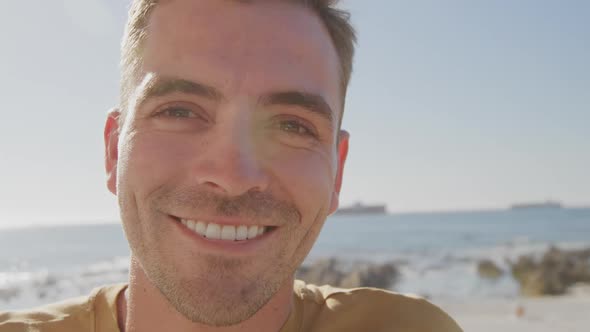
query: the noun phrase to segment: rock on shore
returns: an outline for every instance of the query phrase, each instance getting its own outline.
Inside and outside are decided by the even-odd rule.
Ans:
[[[345,263],[333,258],[330,259],[320,260],[309,266],[301,266],[297,272],[296,278],[301,279],[308,283],[319,285],[328,284],[332,286],[345,288],[366,287],[371,287],[389,289],[393,286],[400,274],[393,263],[378,264],[366,262]]]
[[[478,264],[478,273],[482,278],[495,280],[496,279],[500,278],[504,273],[504,271],[496,265],[493,261],[489,260],[481,260]]]
[[[522,256],[515,262],[510,262],[513,277],[519,282],[521,289],[521,293],[526,296],[559,295],[565,294],[569,287],[577,283],[590,283],[590,248],[579,250],[562,250],[552,247],[544,254],[540,260],[528,255]]]

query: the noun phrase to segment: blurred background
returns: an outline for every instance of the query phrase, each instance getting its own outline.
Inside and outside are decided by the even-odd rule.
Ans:
[[[343,126],[352,136],[342,196],[343,211],[329,219],[300,276],[314,279],[314,269],[332,270],[332,283],[350,282],[349,273],[357,273],[365,283],[427,297],[450,312],[468,330],[507,328],[580,331],[589,325],[590,293],[585,285],[590,282],[590,30],[590,1],[569,1],[474,1],[462,0],[440,1],[344,0],[341,6],[350,10],[360,38]],[[129,250],[120,226],[116,199],[105,189],[102,132],[107,110],[118,103],[119,49],[129,0],[7,1],[0,12],[0,93],[3,109],[0,125],[0,310],[29,307],[88,292],[95,286],[126,279]]]

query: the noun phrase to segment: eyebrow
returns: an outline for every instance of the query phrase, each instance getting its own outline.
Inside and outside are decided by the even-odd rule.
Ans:
[[[332,109],[322,96],[310,93],[295,91],[287,91],[285,92],[280,92],[272,93],[260,99],[260,103],[265,106],[274,105],[278,105],[297,106],[313,113],[319,115],[333,124],[334,116]]]
[[[218,101],[223,99],[223,95],[216,89],[201,83],[178,78],[162,77],[156,77],[146,84],[146,86],[139,99],[139,105],[148,99],[154,97],[159,97],[175,93],[181,93],[194,95],[207,98],[213,100]]]

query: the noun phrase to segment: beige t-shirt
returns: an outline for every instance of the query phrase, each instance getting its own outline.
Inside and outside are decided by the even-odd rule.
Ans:
[[[439,308],[422,299],[371,288],[342,289],[325,286],[308,285],[301,281],[296,281],[294,287],[294,307],[287,321],[280,332],[343,332],[347,331],[394,332],[462,332],[461,328],[446,314]],[[27,311],[0,313],[0,332],[118,332],[116,302],[117,295],[127,287],[124,283],[95,289],[90,296],[77,298]]]

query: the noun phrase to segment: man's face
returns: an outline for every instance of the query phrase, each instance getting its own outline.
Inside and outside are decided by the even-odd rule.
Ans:
[[[105,129],[110,190],[118,195],[122,219],[133,254],[147,277],[179,312],[192,321],[215,325],[228,325],[243,321],[258,311],[292,276],[313,245],[328,214],[336,208],[343,164],[347,153],[347,136],[337,128],[342,108],[338,57],[327,31],[313,12],[300,6],[274,1],[246,4],[235,1],[201,0],[173,0],[159,3],[152,12],[143,57],[143,79],[136,89],[122,127],[117,127],[116,112],[110,115]]]

